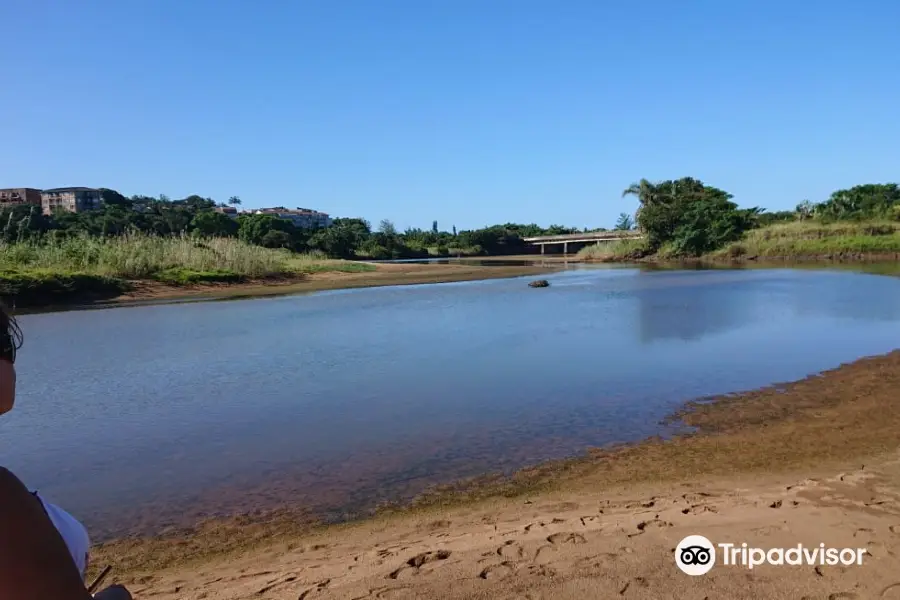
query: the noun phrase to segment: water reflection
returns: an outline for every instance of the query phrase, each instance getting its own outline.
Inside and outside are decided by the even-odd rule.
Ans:
[[[730,280],[718,278],[713,271],[685,272],[654,272],[652,285],[639,286],[633,291],[639,305],[640,323],[639,329],[641,341],[647,343],[665,339],[696,340],[742,326],[755,319],[760,306],[759,296],[767,293],[771,278],[745,277]]]

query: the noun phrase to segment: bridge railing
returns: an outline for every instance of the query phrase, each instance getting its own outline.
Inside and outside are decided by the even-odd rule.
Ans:
[[[596,232],[569,234],[563,234],[551,236],[540,236],[523,238],[523,241],[529,243],[535,243],[561,241],[584,241],[603,240],[626,239],[639,239],[644,237],[644,234],[638,231],[610,231],[606,232]]]

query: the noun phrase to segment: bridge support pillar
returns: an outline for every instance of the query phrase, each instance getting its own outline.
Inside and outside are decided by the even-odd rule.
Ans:
[[[545,253],[545,244],[540,244],[541,251],[541,255],[544,255]]]
[[[567,249],[568,247],[568,242],[564,242],[563,245],[563,252],[564,256],[569,254]]]

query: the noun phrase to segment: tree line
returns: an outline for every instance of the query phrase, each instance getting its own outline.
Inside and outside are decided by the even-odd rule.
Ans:
[[[900,220],[900,186],[895,183],[860,185],[836,191],[826,200],[816,203],[805,200],[797,205],[794,210],[768,213],[760,207],[741,208],[733,201],[730,193],[687,176],[681,179],[653,182],[643,179],[625,189],[622,196],[636,196],[640,204],[634,217],[637,227],[647,234],[647,242],[643,252],[654,253],[665,247],[670,255],[698,256],[740,239],[747,230],[782,222],[816,220],[824,223],[845,220]]]
[[[20,205],[0,209],[0,240],[7,243],[78,236],[116,236],[135,231],[165,236],[186,234],[204,237],[235,237],[251,244],[300,252],[320,252],[335,258],[395,259],[464,254],[510,255],[530,252],[522,238],[589,231],[556,225],[544,228],[534,224],[500,224],[479,229],[443,231],[435,220],[430,229],[411,228],[400,233],[389,219],[381,221],[376,229],[362,218],[336,218],[330,227],[307,229],[295,227],[292,222],[267,214],[241,214],[235,219],[215,209],[221,205],[198,194],[175,200],[165,197],[133,196],[128,198],[114,190],[102,189],[101,209],[76,213],[58,211],[44,216],[38,206]],[[815,219],[821,221],[880,219],[900,220],[900,187],[894,183],[861,185],[834,192],[827,200],[817,203],[803,201],[792,211],[767,212],[760,207],[740,208],[728,192],[690,177],[654,182],[643,179],[625,189],[622,196],[635,196],[640,204],[634,215],[621,213],[614,229],[638,229],[647,235],[644,253],[652,253],[665,246],[674,255],[697,256],[739,239],[747,230],[780,222]],[[227,203],[238,206],[242,201],[233,195]]]
[[[319,252],[334,258],[398,259],[463,254],[517,254],[529,251],[522,239],[531,236],[576,233],[578,229],[554,225],[544,228],[534,224],[502,224],[479,229],[442,231],[435,220],[430,229],[411,228],[401,232],[388,220],[381,221],[376,229],[363,218],[336,218],[328,228],[297,228],[292,222],[269,214],[240,213],[236,219],[216,209],[226,204],[197,195],[175,200],[165,197],[134,196],[127,198],[114,190],[101,189],[102,203],[101,209],[74,213],[59,209],[51,215],[43,215],[39,206],[17,205],[0,210],[0,240],[7,243],[79,236],[120,236],[132,231],[164,236],[188,234],[200,237],[234,237],[251,244],[272,248],[283,248],[298,252]],[[232,195],[227,204],[241,205],[241,198]]]

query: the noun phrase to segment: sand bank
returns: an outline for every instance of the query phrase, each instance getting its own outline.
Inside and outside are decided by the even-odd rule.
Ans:
[[[864,360],[801,381],[692,405],[682,417],[699,432],[669,441],[654,440],[524,470],[511,479],[477,481],[438,491],[410,507],[358,523],[319,528],[294,518],[244,519],[206,524],[190,532],[155,539],[114,542],[96,550],[93,565],[115,564],[115,579],[129,585],[139,596],[166,599],[473,598],[536,599],[549,598],[781,598],[818,600],[900,598],[900,577],[896,569],[900,537],[900,351]],[[863,566],[822,565],[739,567],[716,566],[707,576],[689,577],[675,567],[674,549],[682,537],[700,534],[717,543],[731,542],[763,548],[806,547],[866,548]]]

